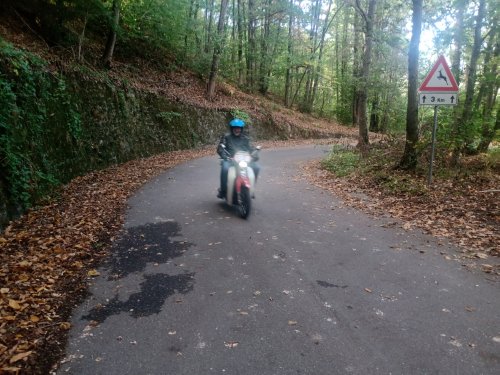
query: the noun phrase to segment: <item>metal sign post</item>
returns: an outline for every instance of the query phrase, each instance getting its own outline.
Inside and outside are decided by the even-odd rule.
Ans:
[[[435,149],[435,145],[437,126],[437,115],[438,107],[437,104],[434,108],[434,122],[432,134],[432,138],[431,155],[429,170],[428,181],[428,185],[429,187],[432,183],[432,176],[434,159]]]
[[[431,156],[428,179],[428,185],[430,186],[432,182],[432,176],[434,159],[437,128],[437,111],[439,105],[457,105],[458,101],[458,86],[444,57],[440,56],[423,82],[419,89],[419,105],[434,105],[434,121],[432,135]]]

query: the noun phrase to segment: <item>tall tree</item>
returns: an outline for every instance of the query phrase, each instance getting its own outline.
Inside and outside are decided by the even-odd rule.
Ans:
[[[256,5],[255,0],[248,0],[248,20],[247,41],[248,39],[246,56],[247,62],[247,78],[246,80],[248,88],[252,91],[254,90],[256,71],[255,73],[256,67],[257,46],[256,33],[257,28],[256,9]]]
[[[263,10],[264,14],[264,20],[262,30],[262,35],[260,41],[260,56],[259,77],[258,82],[259,88],[259,92],[265,95],[268,90],[268,83],[267,76],[268,66],[270,59],[270,51],[269,47],[270,41],[271,13],[271,0],[264,0],[264,6]]]
[[[301,109],[305,112],[311,112],[312,108],[310,106],[312,92],[313,78],[315,70],[317,56],[316,51],[318,36],[319,23],[321,11],[322,4],[322,0],[313,0],[311,8],[311,19],[309,27],[309,44],[308,48],[310,49],[309,57],[307,65],[305,89],[303,101],[301,105]]]
[[[244,76],[243,53],[244,30],[243,23],[243,3],[242,5],[243,0],[237,0],[237,17],[238,39],[238,63],[237,61],[238,67],[238,81],[239,85],[243,85]]]
[[[451,70],[455,78],[458,86],[460,84],[461,72],[460,68],[461,64],[463,46],[465,30],[464,25],[464,16],[469,0],[457,0],[455,3],[457,14],[453,30],[454,48],[452,55]],[[457,146],[459,129],[461,125],[458,120],[460,107],[456,105],[453,110],[454,114],[454,120],[452,126],[452,130],[451,141],[456,144],[453,147],[454,151],[452,164],[457,164],[459,154],[458,151],[459,147]]]
[[[355,11],[354,16],[354,35],[352,59],[353,59],[352,76],[353,76],[351,89],[352,91],[352,124],[356,127],[359,123],[359,97],[357,94],[357,88],[361,80],[360,55],[359,51],[360,49],[361,39],[359,30],[360,28],[360,19],[359,12]]]
[[[467,74],[466,93],[462,115],[458,120],[460,124],[458,138],[454,151],[455,155],[460,155],[463,151],[467,143],[467,138],[466,129],[470,126],[473,110],[474,89],[475,89],[477,70],[477,66],[483,40],[482,39],[481,31],[484,21],[486,0],[479,0],[479,4],[474,31],[474,41],[471,55]]]
[[[329,0],[327,8],[319,42],[316,48],[318,50],[317,54],[318,54],[313,77],[313,83],[312,92],[309,100],[308,107],[309,111],[312,112],[317,93],[317,91],[321,75],[323,55],[325,44],[325,38],[328,31],[332,23],[338,12],[342,6],[339,6],[333,15],[330,15],[332,7],[333,0]]]
[[[418,80],[418,67],[419,49],[422,21],[422,6],[423,0],[412,0],[412,7],[413,11],[412,18],[412,34],[408,54],[408,80],[406,130],[406,137],[404,153],[399,165],[403,169],[415,169],[417,165],[417,153],[416,146],[419,138],[418,123],[418,100],[417,96]]]
[[[486,53],[484,65],[484,71],[482,89],[484,93],[484,104],[482,116],[482,123],[481,140],[477,149],[478,152],[486,152],[495,135],[500,129],[500,110],[497,108],[496,122],[494,116],[494,112],[497,95],[499,88],[500,82],[498,78],[498,64],[500,56],[500,31],[498,27],[498,23],[494,21],[493,29],[490,34],[490,39]]]
[[[286,62],[287,60],[285,83],[285,91],[284,95],[285,99],[285,106],[290,108],[291,102],[291,90],[292,70],[292,66],[293,42],[293,36],[294,14],[294,0],[289,0],[289,5],[288,9],[289,13],[288,26],[287,52]]]
[[[221,0],[221,5],[219,18],[217,30],[217,41],[214,50],[207,91],[207,97],[210,101],[214,98],[215,92],[216,80],[218,72],[221,52],[223,47],[224,32],[225,20],[228,2],[228,0]]]
[[[215,0],[207,0],[205,11],[205,53],[209,52],[212,45],[212,29],[214,20],[215,4]]]
[[[105,48],[103,54],[102,59],[103,65],[107,67],[111,67],[111,62],[113,57],[117,36],[117,32],[119,24],[121,3],[121,0],[113,0],[112,11],[112,17],[110,27]]]
[[[356,0],[356,4],[357,8],[364,20],[365,26],[365,42],[362,62],[361,79],[358,85],[357,95],[358,99],[358,110],[356,111],[358,115],[358,126],[359,132],[358,147],[366,147],[369,143],[368,131],[367,112],[368,88],[370,77],[370,68],[372,56],[373,28],[376,4],[376,0],[369,0],[368,11],[366,15],[360,4],[360,0]]]

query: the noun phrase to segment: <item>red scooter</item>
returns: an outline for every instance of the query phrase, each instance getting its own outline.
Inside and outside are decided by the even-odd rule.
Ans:
[[[222,143],[221,146],[228,155],[228,159],[231,163],[228,173],[226,195],[225,199],[228,205],[233,206],[237,206],[241,217],[245,219],[249,216],[251,209],[251,201],[254,196],[255,182],[255,175],[253,170],[250,166],[251,161],[258,159],[258,153],[262,147],[258,146],[251,154],[246,151],[237,151],[233,157],[230,157],[224,145]]]

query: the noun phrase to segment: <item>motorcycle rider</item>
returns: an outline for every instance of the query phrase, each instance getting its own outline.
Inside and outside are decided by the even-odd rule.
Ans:
[[[251,144],[250,139],[247,135],[243,134],[243,130],[245,123],[242,119],[234,118],[229,123],[230,132],[221,137],[217,150],[218,155],[222,158],[221,165],[220,182],[220,186],[217,197],[220,198],[225,198],[226,194],[227,180],[228,171],[231,163],[228,159],[229,157],[233,157],[237,151],[246,151],[251,154],[255,149]],[[256,161],[256,158],[252,158],[250,165],[254,172],[256,182],[260,169],[260,167]],[[221,147],[222,143],[225,147],[225,149]]]

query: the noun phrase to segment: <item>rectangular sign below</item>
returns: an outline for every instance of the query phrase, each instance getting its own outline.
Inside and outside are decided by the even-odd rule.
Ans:
[[[458,105],[458,92],[445,93],[419,92],[419,105],[431,105],[435,106],[440,105]]]

